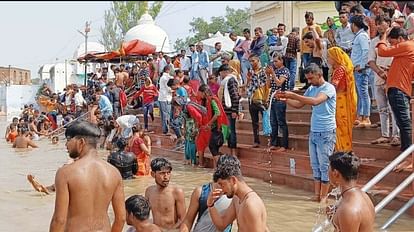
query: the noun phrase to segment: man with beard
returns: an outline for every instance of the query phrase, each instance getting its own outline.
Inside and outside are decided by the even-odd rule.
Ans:
[[[224,155],[220,159],[222,164],[218,166],[213,176],[213,180],[218,183],[221,189],[213,189],[210,193],[207,200],[207,206],[212,220],[217,229],[222,231],[237,218],[239,232],[247,231],[252,232],[258,232],[269,231],[266,224],[267,220],[267,215],[265,206],[261,198],[248,186],[243,177],[240,169],[241,165],[237,157],[230,155]],[[216,201],[220,198],[223,193],[229,198],[233,198],[231,203],[222,216],[215,207]]]
[[[96,149],[97,144],[101,133],[100,129],[95,125],[85,121],[82,121],[71,125],[66,129],[65,136],[67,140],[66,145],[70,157],[77,160],[75,162],[63,166],[57,171],[55,179],[56,197],[54,214],[50,226],[50,231],[118,231],[122,231],[126,217],[122,179],[118,170],[110,164],[100,158]],[[111,228],[109,219],[108,208],[111,201],[115,217]]]
[[[172,230],[170,229],[178,229],[184,219],[186,213],[184,191],[176,186],[170,186],[169,183],[171,175],[172,167],[171,163],[164,158],[154,158],[151,163],[151,176],[155,178],[156,185],[148,187],[145,192],[145,197],[147,197],[152,208],[153,222],[162,229]]]

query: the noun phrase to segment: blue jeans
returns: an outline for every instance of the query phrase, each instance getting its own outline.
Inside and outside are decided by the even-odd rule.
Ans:
[[[164,134],[168,133],[168,127],[170,116],[171,108],[171,104],[166,101],[159,101],[160,114],[162,127],[162,133]]]
[[[294,89],[296,80],[297,66],[297,59],[293,58],[285,58],[285,65],[289,70],[290,74],[289,79],[289,89],[292,90]]]
[[[329,158],[333,153],[334,148],[336,141],[336,129],[331,131],[321,132],[310,132],[309,143],[309,147],[310,161],[313,173],[314,179],[323,183],[329,183],[329,173],[328,175],[329,167]]]
[[[370,97],[368,91],[368,82],[369,78],[368,73],[364,73],[354,72],[354,74],[356,85],[358,99],[357,104],[357,115],[364,116],[370,116]]]
[[[374,71],[370,70],[368,74],[369,76],[369,86],[371,90],[371,99],[376,99],[375,82],[375,75]]]
[[[388,90],[388,99],[396,120],[396,122],[400,130],[401,144],[401,151],[406,150],[412,143],[412,131],[410,113],[410,97],[400,90],[391,86]]]
[[[147,129],[148,129],[148,115],[149,113],[153,113],[154,104],[153,102],[151,103],[144,104],[143,108],[144,110],[144,128]]]
[[[229,124],[230,135],[228,139],[228,147],[233,149],[237,148],[237,143],[236,126],[236,119],[234,118],[232,118],[231,114],[226,114],[227,118],[228,118]]]
[[[241,74],[243,82],[243,84],[246,83],[247,79],[247,75],[248,71],[251,67],[251,65],[249,61],[247,60],[249,59],[242,58],[241,63]]]
[[[285,102],[273,100],[272,103],[270,113],[270,120],[272,129],[271,138],[271,145],[274,146],[279,146],[278,137],[278,128],[280,127],[282,134],[282,138],[280,142],[280,147],[288,148],[288,128],[286,120],[286,104]]]
[[[170,116],[171,128],[172,128],[174,132],[178,139],[182,137],[181,133],[182,121],[182,117],[178,117],[174,118],[174,107],[175,106],[171,105]]]

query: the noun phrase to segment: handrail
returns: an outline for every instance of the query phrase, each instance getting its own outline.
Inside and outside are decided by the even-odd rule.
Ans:
[[[414,173],[413,173],[408,177],[399,185],[390,193],[379,203],[375,206],[375,213],[377,213],[382,210],[385,206],[386,205],[400,193],[406,187],[413,182],[414,178]]]
[[[81,118],[82,118],[86,115],[90,113],[90,111],[87,111],[71,121],[64,125],[59,127],[53,131],[49,133],[49,135],[53,135],[53,134],[67,126]]]
[[[393,215],[388,219],[381,228],[381,230],[385,230],[386,229],[393,223],[408,209],[412,206],[414,205],[414,197],[413,197],[402,207]]]
[[[400,163],[407,157],[413,153],[414,151],[414,144],[413,144],[408,148],[396,158],[389,164],[383,169],[374,177],[366,184],[361,188],[361,190],[366,192],[367,191],[370,189],[382,179],[386,175],[390,172]]]
[[[381,180],[388,174],[400,163],[407,157],[414,152],[414,144],[413,144],[403,152],[389,164],[367,183],[360,189],[365,192],[366,192],[372,188],[376,184]],[[400,192],[409,184],[414,180],[414,173],[407,178],[395,189],[375,207],[375,213],[377,213],[387,204]],[[330,222],[327,218],[323,223],[316,228],[313,232],[322,232],[324,227],[330,224]]]

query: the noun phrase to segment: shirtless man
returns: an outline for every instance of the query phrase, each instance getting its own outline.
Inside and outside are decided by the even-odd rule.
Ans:
[[[18,131],[18,135],[15,140],[12,147],[15,148],[27,148],[31,147],[34,148],[38,148],[38,147],[29,137],[29,131],[25,128],[19,128]]]
[[[155,178],[156,185],[148,187],[145,192],[145,197],[147,197],[152,207],[153,222],[161,228],[164,229],[178,229],[184,218],[186,213],[184,191],[176,186],[169,186],[169,183],[171,175],[172,167],[170,162],[164,158],[156,158],[151,161],[151,176]]]
[[[129,232],[141,231],[150,232],[161,232],[161,229],[156,225],[150,222],[149,219],[151,207],[149,203],[148,199],[141,195],[134,195],[125,200],[125,205],[127,213],[127,224],[132,226],[126,231]]]
[[[239,232],[260,232],[269,231],[267,227],[267,214],[265,206],[262,200],[247,184],[244,180],[240,168],[240,162],[236,157],[229,155],[224,155],[220,158],[222,165],[218,166],[213,176],[213,180],[218,183],[221,189],[215,189],[210,192],[207,202],[207,206],[212,220],[218,230],[223,230],[236,219],[238,224]],[[215,207],[216,200],[220,198],[222,194],[226,194],[228,198],[232,198],[232,202],[222,216]]]
[[[81,121],[77,123],[72,124],[66,129],[65,136],[67,140],[66,145],[70,157],[76,161],[62,167],[57,171],[55,179],[56,196],[54,213],[50,225],[50,232],[59,231],[122,231],[125,221],[126,214],[125,210],[123,186],[121,175],[117,169],[99,157],[96,148],[101,132],[97,126],[85,121]],[[111,229],[108,213],[108,208],[111,201],[114,212],[115,218]]]
[[[338,152],[329,157],[330,164],[329,175],[331,184],[340,187],[342,199],[337,207],[337,209],[333,216],[333,224],[335,228],[335,231],[348,231],[369,232],[374,231],[375,213],[374,206],[368,195],[356,186],[358,173],[358,169],[360,164],[359,158],[351,153]]]

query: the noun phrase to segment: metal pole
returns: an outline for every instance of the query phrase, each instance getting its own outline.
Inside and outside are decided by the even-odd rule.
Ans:
[[[414,178],[414,173],[413,173],[408,177],[399,185],[389,194],[379,203],[375,206],[375,213],[377,213],[381,210],[393,199],[403,190],[410,184],[413,182]]]
[[[87,62],[88,64],[86,56],[87,52],[87,46],[88,32],[90,32],[90,23],[86,22],[85,31],[85,67],[84,74],[85,72],[84,82],[84,86],[86,86],[87,78]]]
[[[401,162],[414,151],[414,144],[412,144],[411,146],[402,153],[396,158],[388,165],[382,170],[366,184],[360,189],[365,192],[366,192],[370,189],[382,179],[386,175],[393,170],[393,168],[399,164]]]
[[[65,59],[65,86],[66,88],[68,84],[67,81],[67,59]]]
[[[381,230],[385,230],[392,224],[407,210],[413,205],[414,205],[414,197],[413,197],[402,207],[390,218],[385,223],[381,228]]]

